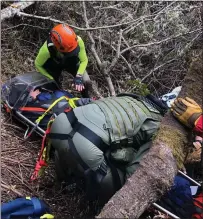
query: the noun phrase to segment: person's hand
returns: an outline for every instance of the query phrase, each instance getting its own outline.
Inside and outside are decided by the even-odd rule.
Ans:
[[[83,91],[81,90],[85,89],[83,82],[83,77],[81,76],[83,75],[77,74],[74,79],[75,89],[78,91]]]
[[[203,142],[203,138],[200,136],[195,136],[195,142],[194,140],[193,145],[197,151],[198,150],[201,149]]]
[[[32,91],[31,90],[30,95],[33,99],[37,99],[35,98],[41,93],[39,89],[38,89],[34,91]]]
[[[176,99],[172,105],[171,108],[171,110],[174,116],[181,122],[185,125],[190,128],[192,128],[194,127],[197,120],[198,120],[202,113],[202,109],[201,108],[194,100],[187,97],[185,99],[181,98]]]

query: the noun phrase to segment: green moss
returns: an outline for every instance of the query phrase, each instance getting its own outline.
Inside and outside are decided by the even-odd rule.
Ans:
[[[185,155],[184,151],[185,151],[186,136],[185,136],[175,129],[175,130],[170,127],[171,126],[161,125],[158,133],[154,142],[154,144],[163,143],[168,146],[172,149],[173,156],[174,156],[177,162],[177,165],[179,169],[183,167],[183,163],[185,159]],[[160,158],[163,159],[165,158],[160,154]]]
[[[139,79],[135,79],[137,80],[131,80],[127,81],[127,84],[134,87],[133,92],[143,96],[145,96],[151,92],[149,91],[146,84],[141,82]]]

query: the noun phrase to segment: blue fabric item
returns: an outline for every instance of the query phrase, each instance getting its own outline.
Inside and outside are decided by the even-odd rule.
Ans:
[[[40,102],[41,101],[51,100],[53,98],[52,95],[53,95],[57,98],[59,98],[63,96],[67,96],[67,97],[71,98],[75,97],[73,95],[66,91],[56,90],[58,91],[56,91],[52,94],[51,94],[48,92],[41,92],[38,96],[37,94],[37,98]]]
[[[62,91],[58,90],[54,92],[54,95],[58,98],[63,97],[61,96],[66,96],[70,98],[71,98],[75,97],[70,93],[66,91]]]
[[[38,96],[37,94],[37,98],[40,102],[41,101],[51,100],[52,99],[52,95],[50,93],[46,92],[41,92]]]
[[[168,198],[171,200],[175,201],[176,203],[177,204],[181,206],[187,201],[192,200],[192,196],[190,187],[190,183],[187,179],[180,176],[176,176],[174,180],[174,184],[171,189],[168,193]]]
[[[37,198],[34,197],[30,199],[22,198],[18,198],[14,200],[7,203],[2,204],[1,207],[1,218],[3,219],[22,218],[20,219],[29,218],[36,218],[41,216],[45,214],[46,213],[50,213],[50,211],[47,205],[41,200]]]
[[[185,178],[181,176],[177,175],[174,180],[174,184],[171,188],[171,190],[165,195],[162,198],[157,204],[159,204],[164,208],[168,210],[174,214],[181,218],[187,219],[191,219],[193,212],[194,214],[195,209],[193,201],[193,199],[190,187],[190,181],[189,181]]]
[[[40,200],[34,197],[31,199],[31,200],[33,204],[34,208],[34,214],[39,215],[40,215],[42,207]]]

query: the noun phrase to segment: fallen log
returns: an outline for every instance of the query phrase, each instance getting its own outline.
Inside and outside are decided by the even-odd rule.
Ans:
[[[6,20],[4,19],[10,18],[17,14],[21,11],[28,7],[29,6],[33,4],[34,4],[35,1],[26,1],[22,2],[19,2],[11,4],[10,6],[1,10],[1,21]]]
[[[191,131],[182,125],[172,116],[171,112],[168,112],[163,119],[159,130],[153,142],[153,144],[149,152],[145,155],[141,161],[140,166],[133,175],[129,178],[125,184],[109,201],[104,207],[97,218],[139,218],[142,214],[151,204],[155,202],[172,186],[173,180],[178,170],[182,168],[186,157],[188,144],[187,143],[188,139],[187,138]],[[187,96],[194,99],[197,103],[202,104],[202,98],[203,90],[202,86],[203,80],[203,54],[201,53],[198,59],[193,60],[183,82],[181,91],[178,97],[183,97]]]

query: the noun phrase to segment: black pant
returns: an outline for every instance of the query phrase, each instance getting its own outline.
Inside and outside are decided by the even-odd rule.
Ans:
[[[77,73],[79,66],[79,61],[78,57],[69,57],[68,60],[64,61],[64,64],[60,63],[58,63],[53,59],[52,58],[48,59],[46,63],[45,63],[43,67],[46,69],[49,74],[53,77],[57,84],[61,87],[62,85],[61,81],[62,81],[61,75],[63,70],[65,70],[71,74],[75,77]],[[87,86],[84,87],[86,88],[82,91],[81,92],[82,97],[85,98],[89,98]]]

